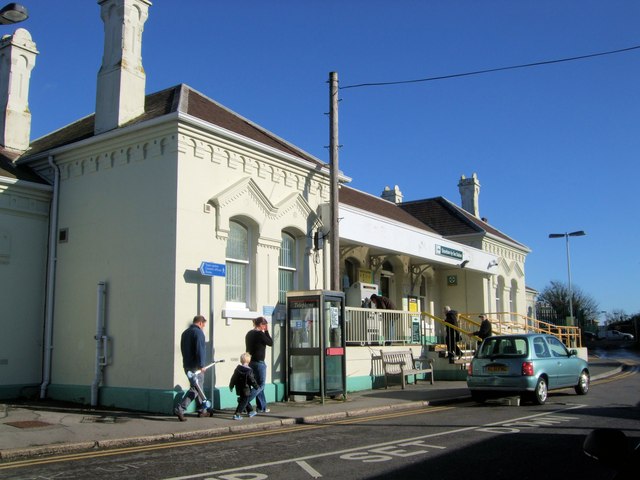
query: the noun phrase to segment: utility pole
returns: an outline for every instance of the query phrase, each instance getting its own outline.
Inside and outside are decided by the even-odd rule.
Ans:
[[[338,179],[339,171],[338,152],[339,148],[338,139],[338,76],[337,72],[330,72],[329,82],[330,86],[330,207],[331,211],[330,220],[330,263],[331,277],[330,288],[335,291],[340,291],[339,266],[339,231],[338,220],[339,208]]]

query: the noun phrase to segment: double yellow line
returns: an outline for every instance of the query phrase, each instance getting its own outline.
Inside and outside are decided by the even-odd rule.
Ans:
[[[348,417],[344,419],[324,423],[304,424],[298,424],[281,428],[279,427],[267,430],[235,433],[218,437],[175,441],[150,445],[117,448],[101,451],[93,451],[38,459],[36,458],[0,464],[0,470],[5,470],[40,465],[119,455],[131,453],[136,453],[182,447],[225,442],[260,436],[279,435],[294,432],[299,432],[330,427],[331,426],[353,424],[428,413],[434,413],[454,408],[455,407],[430,407],[390,412],[374,415]]]

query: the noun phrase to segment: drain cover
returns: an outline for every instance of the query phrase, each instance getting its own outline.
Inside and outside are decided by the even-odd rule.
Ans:
[[[37,428],[44,427],[52,425],[52,424],[40,421],[18,421],[14,422],[7,422],[4,424],[23,429],[33,428]]]

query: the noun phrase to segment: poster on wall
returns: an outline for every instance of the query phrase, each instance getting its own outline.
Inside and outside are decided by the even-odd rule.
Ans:
[[[419,311],[418,304],[418,297],[416,296],[409,296],[407,297],[408,301],[408,310],[411,312],[417,313]]]
[[[359,269],[358,274],[358,281],[362,283],[372,283],[373,280],[372,271],[368,269]]]

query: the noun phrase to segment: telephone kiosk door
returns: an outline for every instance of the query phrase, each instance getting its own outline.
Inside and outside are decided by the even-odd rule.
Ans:
[[[346,367],[344,325],[345,314],[344,305],[344,294],[340,292],[317,290],[287,293],[286,344],[286,376],[287,380],[286,397],[303,396],[308,399],[319,395],[324,403],[325,396],[333,397],[346,394]]]

